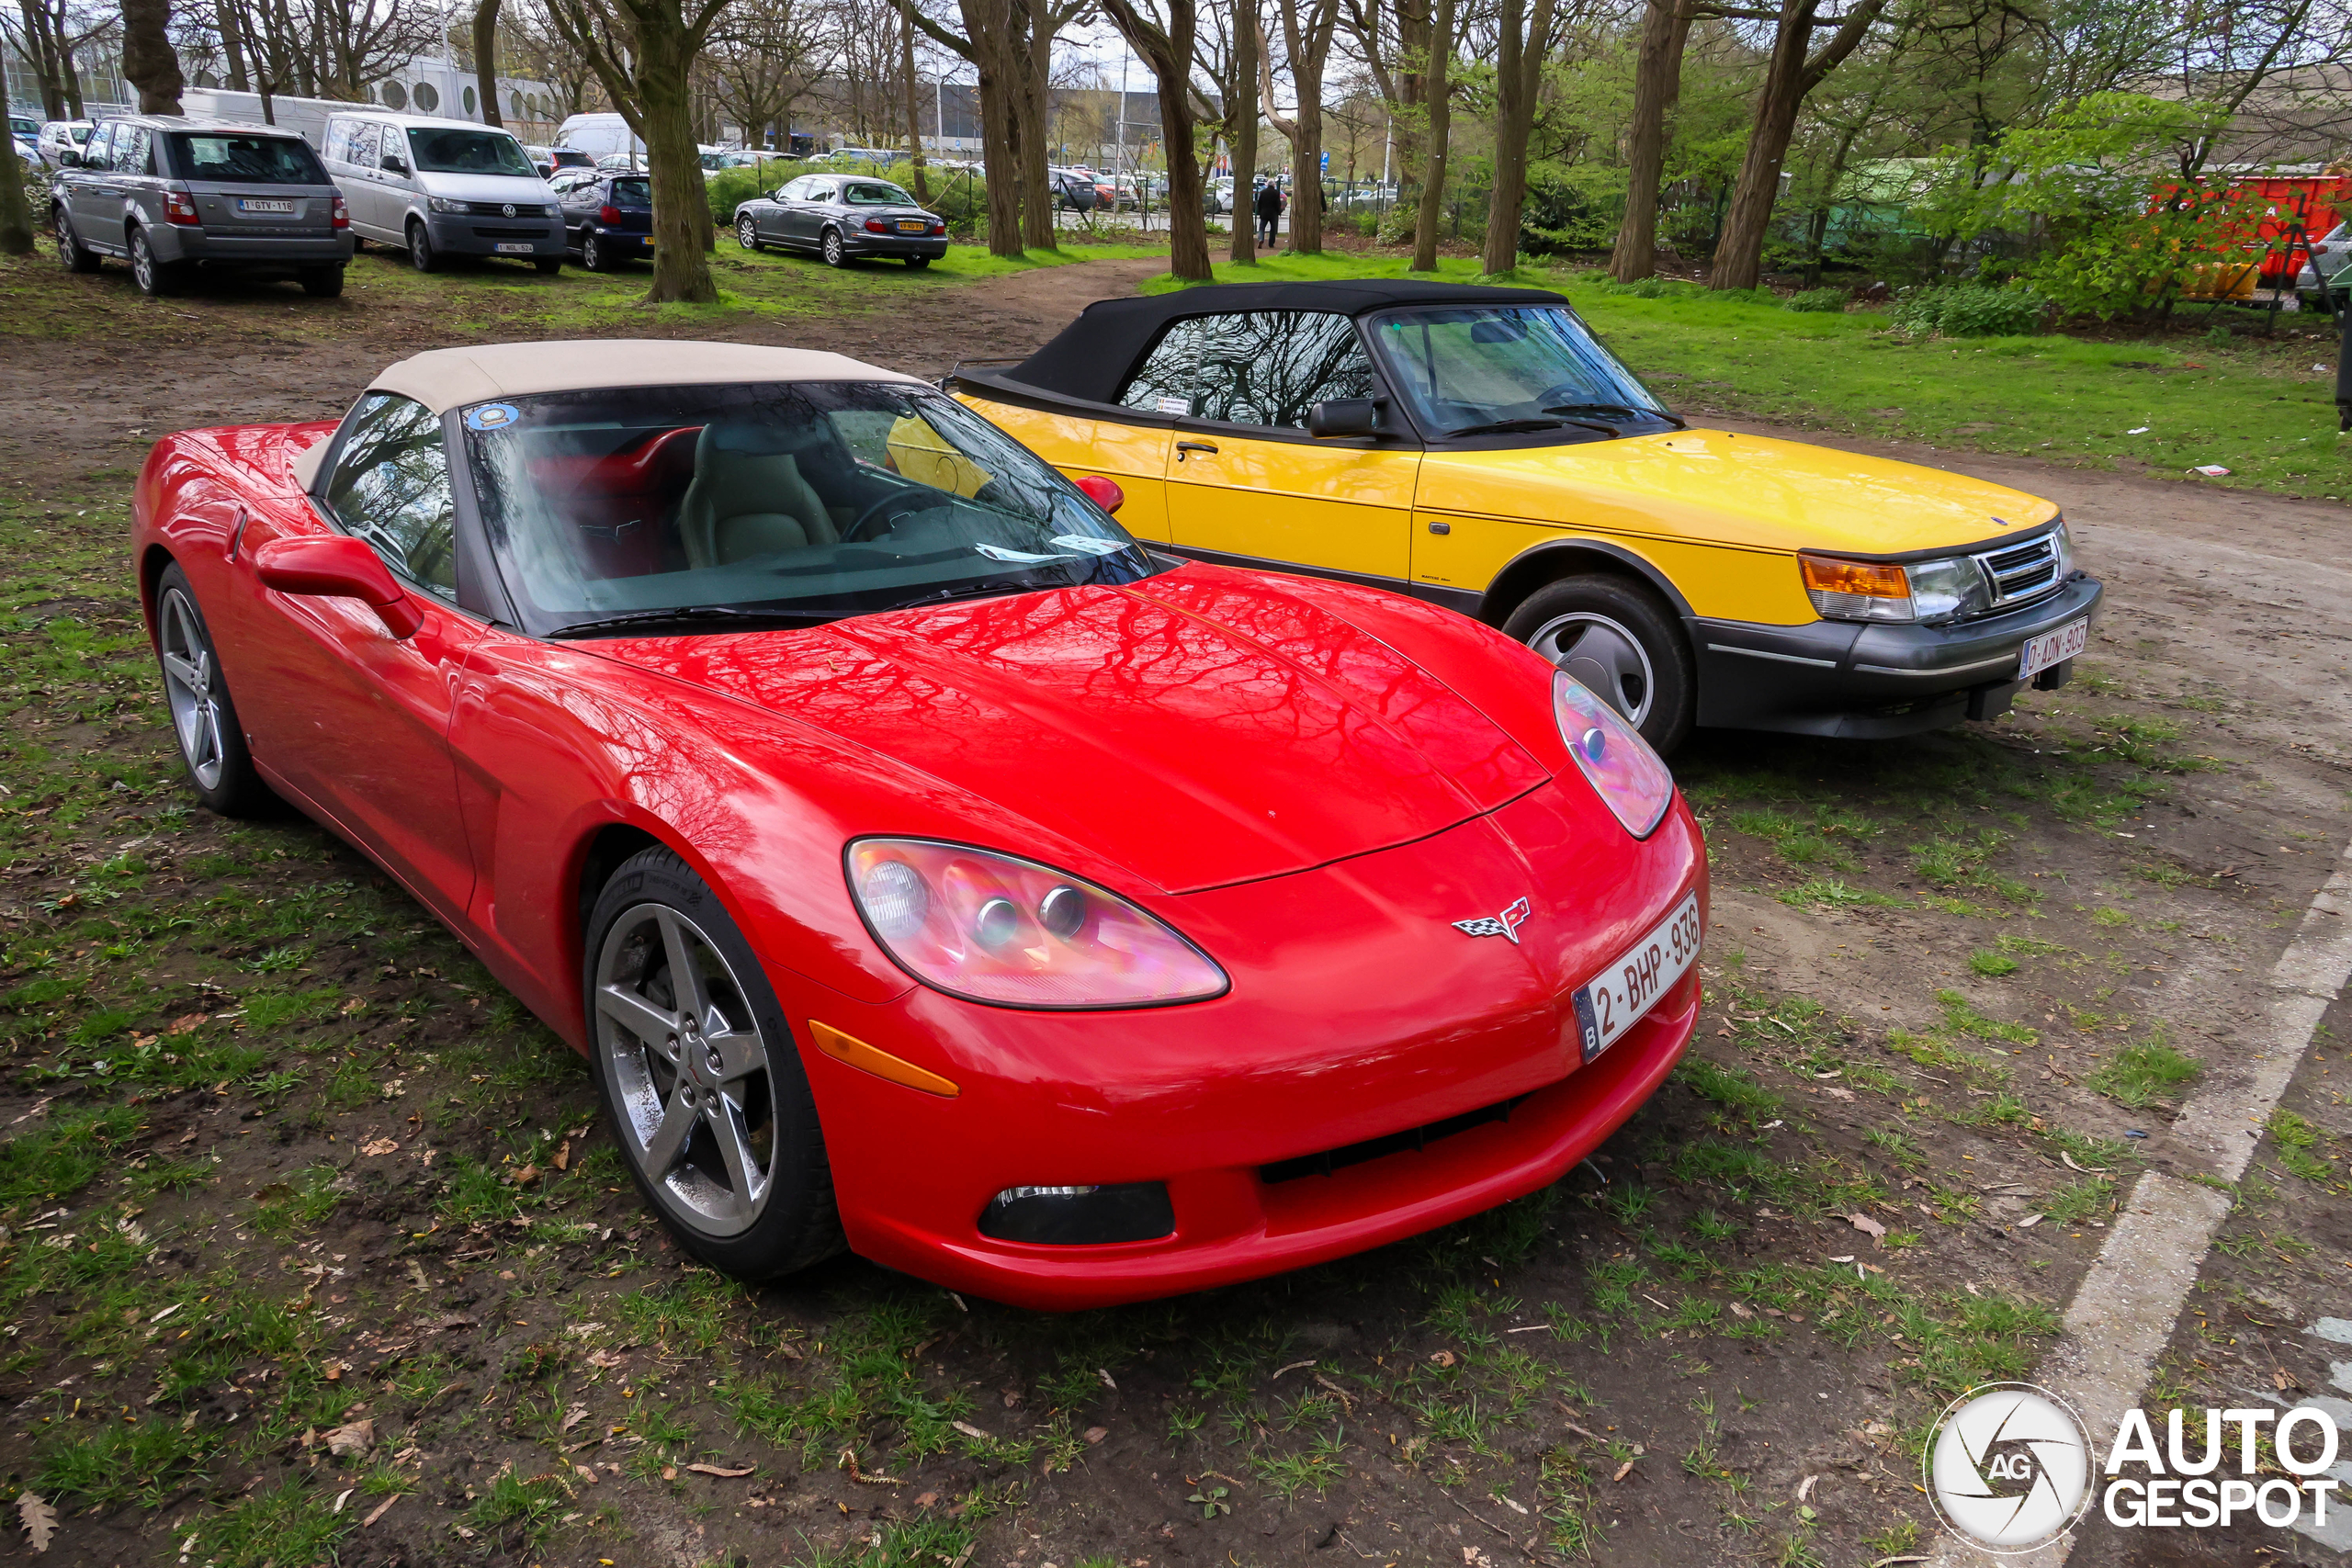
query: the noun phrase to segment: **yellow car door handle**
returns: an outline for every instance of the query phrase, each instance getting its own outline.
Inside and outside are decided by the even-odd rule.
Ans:
[[[1431,521],[1427,525],[1427,531],[1432,535],[1442,536],[1451,535],[1451,523]]]
[[[1180,441],[1175,445],[1176,459],[1180,463],[1185,460],[1185,455],[1190,452],[1202,452],[1216,455],[1219,449],[1215,444],[1204,442]]]

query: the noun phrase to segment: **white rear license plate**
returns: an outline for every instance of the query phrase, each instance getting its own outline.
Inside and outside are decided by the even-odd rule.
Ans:
[[[1591,1063],[1637,1021],[1690,968],[1700,950],[1703,934],[1695,893],[1687,896],[1675,910],[1589,984],[1573,993],[1583,1062]]]
[[[296,202],[285,199],[254,199],[240,198],[237,203],[238,210],[243,213],[258,214],[279,214],[291,215],[296,209]]]
[[[528,254],[534,252],[535,246],[528,243],[499,243],[494,246],[498,254]]]
[[[2090,620],[2086,617],[2027,640],[2021,647],[2016,679],[2023,681],[2054,665],[2079,655],[2086,649]]]

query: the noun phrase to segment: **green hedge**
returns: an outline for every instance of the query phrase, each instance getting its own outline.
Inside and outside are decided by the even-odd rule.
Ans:
[[[1787,300],[1784,307],[1788,310],[1802,312],[1843,312],[1849,299],[1848,290],[1835,287],[1822,287],[1800,292]]]
[[[2042,331],[2048,303],[2040,296],[2021,288],[2004,288],[1965,284],[1919,289],[1899,299],[1890,314],[1894,327],[1912,335],[1938,334],[1949,337],[2030,335]]]

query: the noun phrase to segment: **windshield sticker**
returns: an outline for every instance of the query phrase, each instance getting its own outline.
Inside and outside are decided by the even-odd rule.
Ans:
[[[1128,547],[1125,541],[1097,536],[1064,535],[1052,537],[1049,542],[1063,548],[1098,557],[1105,557],[1121,553]]]
[[[464,423],[469,429],[480,432],[492,431],[503,428],[515,422],[519,417],[519,412],[512,405],[502,403],[488,403],[468,410],[464,417]]]
[[[987,543],[976,543],[972,547],[984,557],[993,560],[1019,563],[1039,563],[1070,558],[1065,555],[1036,554],[1016,550]]]

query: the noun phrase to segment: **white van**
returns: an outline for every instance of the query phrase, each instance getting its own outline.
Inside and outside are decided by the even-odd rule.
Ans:
[[[544,275],[559,272],[568,250],[560,205],[512,133],[465,120],[413,116],[356,107],[329,118],[322,158],[346,199],[354,238],[405,248],[418,271],[433,271],[444,256],[458,254],[512,256],[530,260]]]
[[[631,130],[623,116],[615,112],[576,114],[560,122],[553,144],[580,150],[594,159],[626,153],[642,157],[647,151],[645,141]]]

